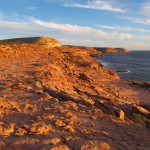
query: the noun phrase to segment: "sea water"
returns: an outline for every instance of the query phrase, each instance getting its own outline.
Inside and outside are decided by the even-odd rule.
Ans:
[[[121,79],[128,80],[145,81],[150,81],[150,51],[131,51],[128,53],[119,53],[109,54],[105,54],[101,57],[98,57],[97,60],[106,67],[109,68],[114,69],[120,71],[124,71],[117,74],[119,74],[120,75]]]

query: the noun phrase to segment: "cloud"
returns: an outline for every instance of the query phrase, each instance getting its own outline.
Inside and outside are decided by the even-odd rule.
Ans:
[[[76,45],[85,46],[88,45],[86,46],[94,45],[92,46],[101,45],[105,45],[105,42],[100,41],[96,41],[85,39],[79,39],[81,40],[77,39],[63,39],[63,38],[59,40],[60,42],[66,44],[64,43],[69,43],[66,45]]]
[[[148,2],[143,3],[140,7],[140,9],[135,13],[140,15],[138,16],[140,17],[132,17],[126,16],[128,17],[122,17],[120,16],[121,19],[128,20],[134,23],[139,24],[146,25],[150,25],[150,2],[146,1]],[[143,30],[143,32],[147,32],[148,31]],[[142,29],[141,30],[142,32]]]
[[[26,8],[29,10],[33,10],[37,9],[37,8],[33,6],[30,6]]]
[[[143,18],[129,17],[119,17],[122,19],[128,20],[134,23],[146,25],[150,25],[150,18]]]
[[[46,34],[49,32],[48,29],[42,28],[40,27],[25,21],[17,21],[19,22],[12,21],[0,20],[0,32],[2,36],[3,34],[3,36],[7,34],[9,34],[11,36],[15,35],[22,36],[36,36]]]
[[[142,14],[144,14],[146,16],[150,17],[150,2],[145,3],[143,4],[142,11],[141,10]]]
[[[45,22],[40,20],[34,19],[30,20],[37,25],[38,25],[52,29],[56,29],[61,31],[65,33],[66,34],[70,34],[71,36],[82,37],[90,39],[96,39],[94,38],[98,39],[96,38],[107,39],[111,38],[114,39],[131,39],[133,37],[132,34],[126,33],[120,33],[122,34],[115,32],[111,33],[107,32],[97,29],[89,27],[83,26],[74,25],[68,24],[61,24],[50,22]]]
[[[4,15],[1,11],[0,13],[0,19],[3,19],[4,17]]]
[[[31,21],[36,24],[41,26],[49,28],[54,29],[60,30],[64,32],[68,32],[72,34],[77,35],[79,32],[81,36],[82,35],[86,35],[84,34],[91,36],[91,33],[96,34],[100,36],[105,36],[106,34],[104,31],[95,29],[90,27],[81,26],[68,24],[61,24],[50,22],[46,22],[36,19],[32,19]]]
[[[89,46],[98,47],[102,46],[107,47],[123,47],[131,49],[136,49],[139,44],[140,43],[141,43],[139,47],[139,48],[144,49],[149,49],[150,47],[149,41],[150,37],[142,36],[144,37],[140,36],[139,37],[129,33],[125,32],[126,33],[115,31],[111,32],[107,32],[102,30],[90,27],[68,24],[63,24],[52,22],[47,22],[34,18],[28,18],[24,21],[11,21],[1,20],[0,23],[0,37],[4,37],[8,36],[8,38],[13,37],[21,37],[26,36],[24,37],[31,36],[48,36],[53,37],[59,40],[62,44],[69,45],[69,44],[76,45]]]
[[[84,4],[78,3],[67,3],[63,5],[67,7],[72,7],[85,8],[89,9],[104,10],[116,12],[120,12],[122,13],[126,11],[127,10],[120,8],[122,7],[117,7],[116,4],[115,5],[112,1],[104,0],[88,0],[90,1],[86,1],[88,2]]]
[[[131,34],[126,32],[127,33],[112,32],[107,32],[99,29],[83,26],[74,25],[68,24],[61,24],[50,22],[45,22],[40,20],[34,19],[31,20],[34,24],[42,26],[44,28],[49,28],[50,31],[54,29],[60,33],[62,34],[58,36],[57,35],[57,39],[63,44],[68,45],[75,45],[99,47],[101,46],[106,47],[124,47],[129,48],[128,46],[128,42],[134,38],[135,38],[135,36]],[[56,36],[56,34],[54,35]]]
[[[132,39],[134,36],[132,34],[126,33],[121,33],[119,37],[120,39],[124,40],[128,39]]]
[[[116,26],[102,25],[96,25],[100,28],[109,29],[110,30],[123,31],[129,31],[127,32],[132,31],[145,32],[150,32],[150,30],[148,30],[141,28],[134,28],[127,26]]]

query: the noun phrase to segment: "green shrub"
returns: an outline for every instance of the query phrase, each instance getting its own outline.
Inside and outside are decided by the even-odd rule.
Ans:
[[[149,127],[148,126],[150,123],[150,119],[140,114],[138,114],[134,113],[130,116],[127,117],[136,123],[141,125],[145,127]]]

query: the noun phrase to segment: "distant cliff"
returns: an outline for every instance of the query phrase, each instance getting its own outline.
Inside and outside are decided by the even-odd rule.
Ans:
[[[66,45],[69,47],[74,48],[72,47],[77,48],[78,48],[86,50],[90,52],[91,55],[91,57],[93,52],[93,56],[102,55],[104,53],[126,53],[130,51],[124,48],[118,48],[104,47],[92,47],[78,46]],[[99,51],[99,55],[97,51],[95,55],[95,52],[97,49]]]
[[[92,47],[79,46],[75,46],[69,45],[70,46],[66,46],[71,48],[74,49],[72,48],[77,49],[79,49],[85,51],[87,51],[89,55],[94,57],[99,56],[100,56],[104,53],[100,51],[96,51],[98,50]]]
[[[129,52],[127,49],[123,48],[117,48],[103,47],[96,47],[94,48],[104,53],[124,53]]]
[[[20,38],[10,39],[4,40],[0,40],[0,45],[9,45],[14,44],[18,45],[23,44],[35,44],[42,45],[50,47],[60,47],[62,46],[56,39],[48,37],[28,37],[26,38]]]

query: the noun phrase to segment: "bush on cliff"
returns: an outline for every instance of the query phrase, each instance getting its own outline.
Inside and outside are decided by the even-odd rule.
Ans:
[[[138,114],[134,113],[130,116],[127,117],[136,123],[141,125],[145,127],[150,127],[150,119],[140,114]]]

